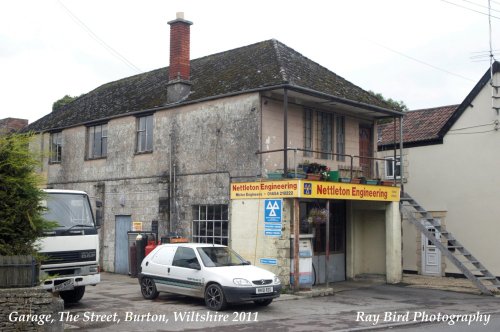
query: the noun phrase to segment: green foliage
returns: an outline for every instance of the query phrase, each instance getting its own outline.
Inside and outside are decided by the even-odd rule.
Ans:
[[[53,222],[46,221],[42,216],[43,208],[40,203],[44,196],[43,190],[39,189],[42,179],[36,172],[38,161],[34,154],[29,150],[29,143],[33,136],[29,134],[11,134],[0,137],[0,255],[28,255],[36,253],[36,241],[38,237],[55,226]]]
[[[65,96],[58,100],[53,103],[52,107],[52,111],[58,110],[62,108],[64,106],[70,103],[76,99],[80,97],[79,96],[75,96],[65,95]]]
[[[391,98],[385,98],[382,94],[373,92],[374,91],[369,90],[368,92],[378,99],[388,104],[389,104],[391,109],[404,112],[409,110],[406,104],[402,101],[398,101],[394,100]]]

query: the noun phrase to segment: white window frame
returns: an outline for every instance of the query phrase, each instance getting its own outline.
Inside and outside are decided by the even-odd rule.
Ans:
[[[228,217],[229,213],[227,204],[217,204],[215,205],[197,205],[193,206],[192,240],[196,243],[207,243],[229,245],[229,221]],[[219,227],[220,231],[217,230]]]
[[[385,178],[388,179],[400,179],[401,177],[401,160],[400,156],[396,156],[396,162],[394,162],[394,157],[385,157]],[[399,175],[394,176],[396,175],[395,174],[399,173]]]
[[[50,134],[50,163],[60,163],[62,160],[62,131],[58,132],[54,132]]]
[[[154,121],[153,114],[145,116],[139,117],[137,119],[136,146],[136,153],[145,153],[153,151],[153,137]]]

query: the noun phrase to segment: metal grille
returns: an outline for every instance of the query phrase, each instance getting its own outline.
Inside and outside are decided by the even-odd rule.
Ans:
[[[266,285],[271,284],[273,280],[269,279],[263,279],[259,280],[253,280],[252,282],[253,284],[258,286],[261,285]]]
[[[53,252],[41,253],[44,257],[43,264],[56,264],[77,262],[96,261],[96,249],[93,250],[68,251]]]

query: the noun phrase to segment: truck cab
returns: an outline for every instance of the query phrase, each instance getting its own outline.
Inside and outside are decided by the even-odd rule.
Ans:
[[[86,286],[90,285],[94,286],[100,282],[99,265],[99,243],[97,230],[99,225],[93,215],[89,198],[86,192],[71,190],[45,189],[46,196],[42,204],[46,209],[43,216],[46,220],[56,222],[57,226],[51,231],[46,233],[38,240],[39,251],[42,256],[40,271],[41,287],[53,292],[58,292],[65,303],[72,303],[77,302],[83,297]]]

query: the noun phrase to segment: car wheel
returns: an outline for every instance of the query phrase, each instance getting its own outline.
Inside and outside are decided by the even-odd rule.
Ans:
[[[211,284],[206,288],[205,293],[205,301],[206,305],[210,310],[219,311],[223,310],[227,307],[227,303],[222,288],[217,284]]]
[[[159,296],[159,292],[157,291],[155,283],[153,279],[146,277],[145,277],[141,279],[140,287],[141,285],[141,292],[144,298],[147,299],[154,299]]]
[[[83,296],[85,292],[85,286],[78,286],[80,287],[76,287],[72,290],[64,291],[59,292],[61,298],[63,299],[65,304],[70,303],[77,303]]]
[[[264,299],[262,300],[255,300],[254,303],[259,306],[267,306],[272,303],[273,299]]]

